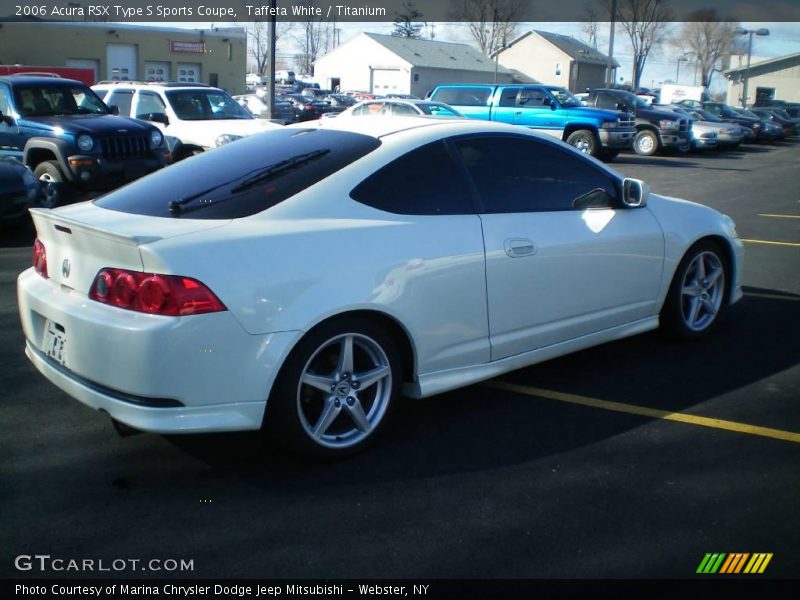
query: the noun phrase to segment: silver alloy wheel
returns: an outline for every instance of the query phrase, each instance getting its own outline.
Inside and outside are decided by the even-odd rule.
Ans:
[[[725,279],[724,268],[718,255],[710,251],[705,251],[696,255],[686,270],[681,286],[681,312],[685,325],[692,331],[699,332],[708,328],[715,320],[723,302],[725,289]]]
[[[304,432],[316,443],[327,448],[340,449],[351,447],[361,442],[377,428],[386,412],[392,393],[392,374],[389,360],[383,348],[371,338],[363,334],[347,333],[332,338],[322,344],[311,356],[302,370],[297,389],[297,410]]]
[[[637,141],[637,145],[642,154],[648,154],[653,152],[655,148],[655,141],[652,136],[648,135],[641,135]]]
[[[57,204],[58,198],[58,192],[57,187],[60,182],[56,181],[52,175],[48,173],[42,173],[38,179],[40,183],[41,193],[41,198],[40,205],[45,208],[52,208]]]
[[[591,144],[585,136],[582,136],[575,139],[573,143],[573,147],[574,147],[581,152],[585,154],[590,153],[591,149]]]

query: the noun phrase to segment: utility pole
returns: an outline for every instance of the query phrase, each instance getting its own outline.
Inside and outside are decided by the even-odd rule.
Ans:
[[[616,19],[616,12],[617,0],[612,0],[611,7],[611,12],[610,33],[606,80],[606,87],[611,89],[614,79],[613,74],[613,62],[615,29]]]
[[[267,112],[270,119],[275,119],[274,107],[275,103],[275,91],[276,35],[276,16],[277,0],[269,0],[269,5],[272,10],[268,29],[269,63],[266,99],[267,103]]]

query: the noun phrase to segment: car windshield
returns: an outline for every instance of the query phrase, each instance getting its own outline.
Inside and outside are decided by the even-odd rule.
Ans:
[[[14,95],[18,112],[25,117],[35,117],[65,115],[98,114],[110,114],[109,110],[90,88],[78,85],[63,85],[37,84],[15,86]]]
[[[734,119],[739,118],[743,115],[732,108],[726,105],[719,105],[719,109],[724,117]]]
[[[766,117],[763,116],[755,113],[747,109],[737,109],[738,113],[745,116],[760,119],[762,119]],[[770,121],[770,119],[769,115],[765,118]]]
[[[571,92],[563,88],[549,88],[550,93],[554,96],[562,107],[579,107],[583,106],[580,100],[575,97]]]
[[[213,120],[236,119],[252,119],[253,115],[240,106],[232,97],[222,90],[211,89],[207,90],[198,89],[190,90],[172,90],[166,92],[167,99],[180,120]]]
[[[712,113],[705,110],[698,109],[695,114],[699,114],[703,120],[711,122],[724,122]]]
[[[206,219],[229,219],[245,217],[267,210],[344,168],[380,146],[380,141],[373,137],[349,132],[321,129],[280,128],[251,136],[178,163],[108,194],[94,201],[97,206],[126,213],[171,218]]]

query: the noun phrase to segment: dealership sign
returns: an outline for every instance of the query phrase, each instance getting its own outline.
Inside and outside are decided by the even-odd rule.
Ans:
[[[205,46],[203,42],[172,41],[169,42],[171,52],[176,53],[205,53]]]

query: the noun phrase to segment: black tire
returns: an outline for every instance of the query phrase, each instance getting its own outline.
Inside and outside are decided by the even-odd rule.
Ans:
[[[618,150],[603,149],[599,154],[598,158],[604,162],[609,162],[613,160],[613,159],[617,157],[620,151]]]
[[[671,337],[686,340],[696,339],[709,333],[718,323],[728,304],[728,288],[730,269],[725,255],[717,244],[709,241],[701,241],[690,248],[681,261],[673,277],[667,297],[661,311],[660,318],[662,330]],[[702,261],[702,273],[699,267]]]
[[[66,201],[69,196],[69,186],[57,161],[52,160],[40,162],[34,169],[34,174],[40,184],[41,189],[38,205],[44,208],[53,208],[62,204]]]
[[[269,440],[275,440],[291,451],[307,458],[327,460],[341,459],[363,450],[377,438],[394,413],[401,373],[399,356],[392,338],[381,328],[372,322],[351,317],[344,317],[323,324],[309,332],[298,344],[283,365],[270,395],[264,421],[264,432]],[[342,357],[347,356],[348,338],[351,350],[349,367]],[[368,383],[367,372],[381,378]]]
[[[576,130],[568,136],[566,140],[566,143],[574,147],[582,153],[597,157],[601,148],[601,146],[594,133],[590,130],[584,130]]]
[[[657,153],[659,149],[659,143],[657,133],[647,129],[638,131],[634,139],[633,148],[636,154],[642,156],[651,156]]]

